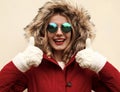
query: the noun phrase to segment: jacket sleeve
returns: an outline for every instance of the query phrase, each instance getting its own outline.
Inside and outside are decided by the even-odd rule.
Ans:
[[[0,92],[23,92],[23,91],[26,87],[26,82],[27,84],[24,74],[17,69],[11,61],[10,63],[9,63],[6,65],[4,67],[0,72]]]
[[[100,72],[99,71],[98,79],[94,78],[93,87],[93,88],[95,91],[96,92],[120,92],[120,72],[112,65],[111,65],[108,61]]]

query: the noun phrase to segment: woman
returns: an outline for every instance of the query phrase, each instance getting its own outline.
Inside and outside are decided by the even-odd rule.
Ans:
[[[26,88],[28,88],[28,92],[91,92],[92,89],[96,92],[120,92],[120,75],[119,71],[112,66],[109,62],[107,62],[106,58],[98,53],[94,52],[91,47],[91,40],[95,37],[94,30],[94,25],[90,21],[90,17],[84,9],[76,7],[69,3],[64,0],[54,0],[47,2],[44,6],[40,8],[38,14],[30,24],[25,28],[26,36],[29,40],[29,45],[25,51],[16,55],[14,59],[3,68],[0,73],[0,92],[22,92]]]

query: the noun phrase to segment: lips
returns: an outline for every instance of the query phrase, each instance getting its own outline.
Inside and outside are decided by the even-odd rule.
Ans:
[[[58,39],[54,39],[55,44],[58,45],[62,45],[64,43],[65,39],[63,38],[56,38]]]

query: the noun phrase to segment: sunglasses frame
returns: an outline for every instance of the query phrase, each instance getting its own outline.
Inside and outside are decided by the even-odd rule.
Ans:
[[[66,22],[62,24],[60,28],[61,28],[62,32],[66,33],[71,32],[72,28],[71,24],[67,22]],[[47,29],[50,33],[54,33],[57,32],[58,28],[58,25],[56,23],[52,22],[48,24]]]

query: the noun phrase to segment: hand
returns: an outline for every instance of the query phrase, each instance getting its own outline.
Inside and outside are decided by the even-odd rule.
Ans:
[[[15,65],[20,71],[25,72],[31,68],[31,67],[35,67],[39,66],[39,65],[41,62],[43,57],[43,53],[42,50],[35,46],[34,47],[35,42],[34,41],[34,37],[30,37],[28,46],[24,52],[20,53],[16,56],[14,56],[16,57],[12,60]]]
[[[80,67],[84,68],[88,68],[96,72],[97,73],[103,68],[106,62],[106,58],[100,54],[94,51],[93,51],[91,43],[91,39],[89,38],[87,38],[86,41],[86,48],[83,50],[82,50],[77,53],[75,59],[76,57],[76,62],[78,62],[80,66]]]

